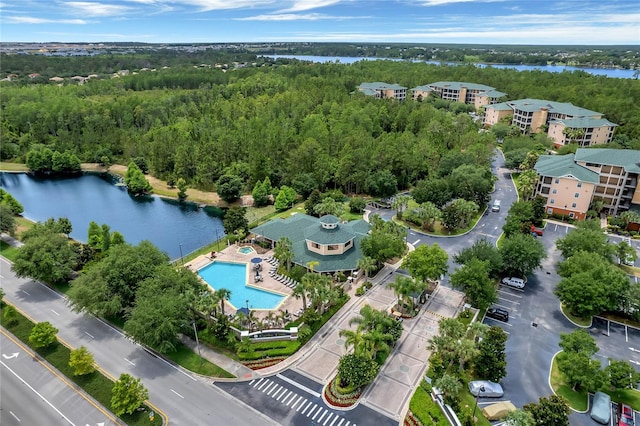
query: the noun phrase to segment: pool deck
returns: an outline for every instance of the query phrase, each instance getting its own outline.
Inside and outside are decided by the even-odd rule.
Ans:
[[[277,313],[287,311],[293,315],[302,308],[302,300],[294,297],[287,297],[292,294],[293,289],[284,285],[270,276],[268,272],[271,265],[263,259],[273,255],[273,249],[263,253],[259,253],[255,251],[248,254],[243,254],[238,251],[241,247],[234,244],[227,247],[223,250],[215,253],[214,259],[209,255],[201,255],[184,265],[193,271],[196,271],[211,263],[216,260],[232,262],[248,263],[250,268],[248,284],[254,287],[287,295],[284,301],[280,304],[278,308],[273,310],[252,310],[257,318],[264,319],[268,316],[269,312]],[[263,258],[261,275],[264,281],[256,283],[254,279],[253,265],[250,260],[256,257]],[[232,313],[236,312],[233,306],[225,302],[225,312]]]

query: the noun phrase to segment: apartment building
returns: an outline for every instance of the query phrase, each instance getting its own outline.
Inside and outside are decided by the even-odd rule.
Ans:
[[[541,195],[547,199],[546,208],[548,214],[558,214],[577,219],[584,219],[593,200],[603,200],[605,214],[617,215],[630,209],[632,205],[640,205],[640,190],[638,186],[638,178],[640,174],[640,150],[590,149],[579,148],[575,154],[563,155],[542,155],[534,167],[539,176],[534,195]]]
[[[420,86],[411,89],[413,100],[417,100],[424,99],[433,93],[438,93],[441,99],[449,101],[457,102],[474,105],[476,109],[484,106],[498,103],[500,98],[506,96],[506,93],[499,92],[494,88],[486,85],[464,82],[455,82],[443,81]]]
[[[360,84],[358,87],[358,91],[368,96],[379,98],[395,99],[401,101],[406,99],[407,88],[396,84],[390,84],[379,82],[368,83],[366,82]]]
[[[496,124],[507,117],[511,117],[511,125],[515,125],[524,133],[534,133],[545,132],[554,140],[554,144],[558,147],[574,142],[583,147],[611,142],[616,125],[603,118],[603,114],[598,112],[575,106],[570,103],[533,99],[522,99],[490,105],[485,108],[484,125],[489,126]]]
[[[603,118],[580,117],[580,118],[561,119],[550,121],[548,129],[548,136],[553,139],[556,148],[572,143],[576,143],[581,147],[587,147],[592,145],[605,144],[611,142],[616,125]]]

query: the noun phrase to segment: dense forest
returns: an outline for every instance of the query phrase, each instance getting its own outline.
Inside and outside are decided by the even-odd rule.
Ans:
[[[205,56],[209,64],[247,60],[249,66],[232,68],[194,67],[193,63],[207,64],[203,58],[185,54],[184,64],[162,69],[152,55],[132,65],[158,69],[112,79],[103,74],[82,84],[22,83],[2,82],[1,159],[24,162],[29,151],[43,145],[54,151],[72,153],[85,162],[110,161],[123,164],[142,158],[152,174],[162,178],[182,178],[195,187],[212,190],[222,174],[240,176],[248,191],[258,182],[268,177],[274,186],[288,185],[322,190],[337,188],[347,192],[365,192],[368,177],[391,172],[401,189],[440,172],[453,151],[465,151],[485,163],[496,137],[490,133],[479,132],[480,125],[458,104],[381,100],[364,96],[355,89],[364,80],[397,83],[409,88],[441,80],[462,81],[487,84],[507,93],[509,99],[536,98],[565,102],[601,112],[610,120],[620,125],[616,132],[616,147],[640,148],[640,82],[629,79],[614,79],[577,72],[551,73],[539,71],[519,72],[515,70],[388,61],[367,61],[350,64],[314,64],[292,60],[266,60],[251,66],[251,57],[219,52],[219,58],[210,52]],[[110,73],[123,57],[37,58],[65,65],[68,73],[78,64],[93,63]]]

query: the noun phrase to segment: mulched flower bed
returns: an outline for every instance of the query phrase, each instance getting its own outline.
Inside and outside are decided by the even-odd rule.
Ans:
[[[414,415],[411,411],[409,411],[406,416],[403,423],[404,426],[422,426],[422,424]]]
[[[348,394],[341,394],[338,390],[336,386],[336,377],[325,387],[324,395],[326,400],[329,404],[334,406],[343,408],[350,407],[357,403],[363,391],[360,389]]]
[[[400,311],[401,313],[401,318],[406,319],[410,319],[415,317],[415,315],[411,315],[411,313],[404,313]],[[392,306],[391,311],[392,313],[397,311],[394,306],[393,308]]]
[[[243,361],[242,364],[249,368],[253,370],[257,370],[275,365],[287,358],[285,357],[275,357],[273,358],[264,359],[249,361]]]

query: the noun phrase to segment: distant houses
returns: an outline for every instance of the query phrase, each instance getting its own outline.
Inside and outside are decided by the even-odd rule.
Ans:
[[[435,95],[443,100],[473,105],[476,110],[484,109],[484,127],[490,127],[501,122],[516,127],[523,133],[536,133],[545,132],[553,141],[556,148],[575,142],[581,147],[611,143],[617,125],[604,118],[604,114],[567,103],[537,99],[501,100],[508,95],[490,86],[467,82],[441,81],[415,87],[410,89],[412,101],[421,101]],[[358,85],[358,91],[364,95],[382,99],[393,99],[401,101],[406,99],[407,88],[399,85],[380,82],[366,83]]]
[[[485,110],[484,125],[491,126],[510,118],[509,124],[516,126],[524,133],[534,133],[545,132],[553,141],[557,148],[570,143],[577,143],[580,147],[609,143],[612,139],[616,125],[603,118],[602,113],[575,106],[573,104],[537,99],[520,99],[487,106]]]

